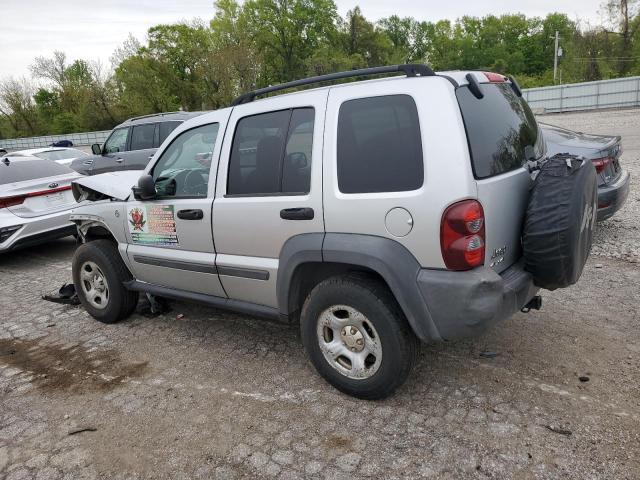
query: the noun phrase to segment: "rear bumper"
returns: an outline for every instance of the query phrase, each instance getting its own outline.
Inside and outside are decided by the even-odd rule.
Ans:
[[[70,209],[52,214],[28,218],[17,216],[5,211],[0,213],[0,227],[8,227],[22,225],[10,237],[0,244],[0,253],[27,247],[75,234],[77,230],[76,225],[69,221]]]
[[[523,262],[518,262],[499,274],[487,267],[482,267],[466,272],[461,272],[425,269],[420,270],[417,278],[418,286],[430,315],[441,337],[446,340],[476,336],[490,326],[509,317],[520,310],[535,296],[539,289],[534,285],[532,276],[523,269]]]
[[[630,184],[630,174],[624,169],[620,177],[620,178],[610,185],[603,185],[598,188],[598,200],[597,221],[601,221],[609,218],[615,214],[622,206],[626,200],[629,192]]]

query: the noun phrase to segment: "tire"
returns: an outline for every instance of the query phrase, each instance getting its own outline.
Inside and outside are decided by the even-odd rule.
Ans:
[[[318,284],[306,298],[301,312],[300,323],[302,341],[309,359],[320,375],[338,390],[358,398],[372,400],[388,397],[405,382],[418,357],[419,341],[412,332],[398,304],[386,285],[374,278],[357,274],[335,276]]]
[[[546,161],[542,166],[533,185],[525,217],[522,240],[525,269],[532,274],[536,286],[550,290],[567,287],[577,282],[580,277],[591,250],[597,212],[597,182],[595,169],[591,161],[583,161],[578,157],[567,154],[558,154]]]
[[[123,282],[127,281],[133,278],[120,256],[115,243],[109,240],[100,239],[86,243],[78,247],[74,255],[72,263],[72,270],[73,278],[79,300],[88,313],[97,320],[103,323],[111,324],[126,318],[134,311],[138,300],[138,293],[129,291],[123,286]]]

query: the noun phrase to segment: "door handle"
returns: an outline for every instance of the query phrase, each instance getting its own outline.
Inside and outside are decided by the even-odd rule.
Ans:
[[[299,207],[297,208],[292,208],[282,209],[280,212],[280,218],[287,220],[310,220],[314,218],[314,212],[313,208],[305,207]]]
[[[125,160],[122,158],[117,158],[114,160],[118,163],[121,163]]]
[[[185,220],[199,220],[203,219],[203,211],[200,209],[187,209],[185,210],[181,210],[177,212],[177,218]]]

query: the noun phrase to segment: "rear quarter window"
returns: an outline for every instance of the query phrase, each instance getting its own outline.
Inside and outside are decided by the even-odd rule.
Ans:
[[[525,100],[517,96],[508,83],[496,83],[492,84],[480,84],[485,97],[477,99],[466,86],[457,89],[456,93],[466,129],[474,175],[479,179],[490,177],[520,168],[530,159],[539,158],[544,150],[542,139],[534,116]]]
[[[337,143],[337,169],[339,190],[344,193],[396,192],[416,190],[423,185],[424,173],[423,156],[419,121],[416,105],[412,97],[408,95],[389,95],[348,100],[341,105],[339,113]]]

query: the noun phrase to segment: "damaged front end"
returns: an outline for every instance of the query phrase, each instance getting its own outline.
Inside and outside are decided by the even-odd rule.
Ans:
[[[78,235],[83,243],[98,238],[112,238],[119,244],[126,244],[123,221],[125,217],[124,210],[124,203],[132,193],[132,186],[136,184],[142,172],[138,171],[121,171],[77,179],[72,184],[72,190],[74,197],[81,205],[73,209],[69,219],[77,225]]]
[[[92,202],[106,200],[114,200],[123,201],[127,200],[132,193],[132,187],[137,184],[139,178],[143,172],[135,170],[124,170],[126,171],[114,172],[80,178],[72,182],[72,192],[77,202],[88,201]]]

